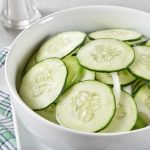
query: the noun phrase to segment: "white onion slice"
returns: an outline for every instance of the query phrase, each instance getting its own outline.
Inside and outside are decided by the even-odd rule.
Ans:
[[[132,89],[131,85],[129,85],[124,87],[123,86],[123,90],[127,92],[127,93],[131,95],[132,91]]]
[[[111,74],[113,81],[114,86],[113,87],[113,91],[115,98],[116,102],[116,106],[117,106],[120,100],[121,90],[120,82],[119,81],[119,77],[117,72],[115,72],[111,73]]]

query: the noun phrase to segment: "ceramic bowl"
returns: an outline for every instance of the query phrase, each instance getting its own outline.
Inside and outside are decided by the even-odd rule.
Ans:
[[[6,66],[6,78],[9,89],[12,97],[12,101],[18,116],[26,128],[42,142],[45,143],[56,150],[139,150],[150,149],[150,127],[148,127],[138,130],[128,132],[105,134],[87,133],[65,128],[50,122],[43,118],[38,115],[27,106],[22,100],[18,94],[18,89],[21,79],[23,70],[28,59],[34,51],[38,49],[43,40],[45,40],[47,37],[63,31],[75,30],[79,30],[87,33],[93,31],[106,28],[129,28],[137,30],[145,35],[150,38],[150,14],[137,10],[128,8],[113,6],[84,6],[86,7],[81,7],[64,10],[50,15],[40,20],[33,24],[27,29],[22,32],[15,40],[11,46],[9,53],[7,57]]]

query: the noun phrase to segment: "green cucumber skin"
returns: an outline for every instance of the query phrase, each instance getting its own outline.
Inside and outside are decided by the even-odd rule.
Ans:
[[[147,126],[147,125],[138,115],[137,120],[133,128],[131,129],[134,130],[135,130],[143,128]]]
[[[115,115],[116,109],[116,102],[115,97],[113,92],[112,87],[108,86],[111,90],[115,101],[114,100],[115,105],[114,112],[109,122],[101,129],[94,132],[95,133],[97,133],[105,129],[110,123]],[[102,82],[100,83],[102,83],[106,85],[108,85]],[[98,82],[100,82],[99,80]]]
[[[36,57],[37,51],[33,53],[29,58],[25,66],[24,74],[30,70],[33,66],[37,64],[36,59]]]
[[[127,41],[131,42],[137,40],[138,40],[143,36],[140,37],[136,39],[130,40],[126,40],[122,42],[129,42]],[[88,35],[90,40],[95,40],[95,39],[91,37]],[[130,47],[132,45],[130,45],[127,43]],[[108,38],[103,38],[106,39]],[[101,38],[100,37],[100,39],[101,39]]]
[[[126,41],[127,44],[133,47],[136,46],[140,45],[144,45],[146,42],[147,44],[148,38],[144,37],[142,37],[138,40],[139,39],[131,41]],[[143,39],[142,40],[142,38],[143,38]]]
[[[85,76],[85,72],[90,71],[91,73],[91,71],[86,69],[82,67],[83,69],[83,71],[82,76],[80,81],[91,80],[96,80],[96,73],[94,72],[92,72],[94,75],[92,79],[91,78],[85,79],[84,80]]]
[[[83,46],[86,40],[86,38],[87,36],[85,36],[84,40],[82,41],[83,42],[76,47],[72,51],[70,51],[71,52],[66,55],[60,59],[63,59],[73,53],[77,48],[80,48],[82,46]],[[35,58],[35,61],[38,62],[38,63],[41,62],[41,61],[37,61],[37,58]],[[57,58],[57,57],[53,57],[53,58]],[[47,59],[49,59],[48,57]],[[45,59],[44,59],[45,60]],[[43,60],[42,61],[43,61]]]
[[[133,48],[129,45],[124,42],[127,46],[128,45],[131,49],[132,48],[134,55],[134,57],[132,61],[125,67],[121,69],[112,70],[112,71],[101,70],[101,71],[88,68],[85,66],[80,64],[79,60],[78,60],[78,56],[77,59],[79,63],[83,68],[93,71],[98,72],[109,73],[113,72],[122,71],[126,69],[129,71],[129,66],[134,62],[135,58],[135,52]],[[104,39],[108,39],[110,38],[106,38]],[[116,41],[121,41],[119,40],[118,40]],[[134,73],[133,75],[135,76]],[[115,38],[115,40],[116,40],[116,39]]]
[[[109,73],[113,72],[122,71],[126,69],[132,64],[134,60],[129,64],[127,64],[129,65],[121,69],[116,70],[118,69],[110,71],[106,71],[104,70],[98,71],[99,70],[90,69],[80,64],[82,67],[92,71],[98,72]],[[135,76],[133,73],[132,74]]]
[[[123,42],[128,42],[126,41],[133,42],[141,39],[143,35],[140,35],[142,36],[136,39],[126,40]]]
[[[140,88],[142,88],[144,85],[150,86],[150,82],[146,80],[140,80],[140,82],[138,82],[133,90],[132,96],[133,95],[133,98],[135,94],[140,90]],[[141,82],[142,82],[142,83]],[[141,84],[140,83],[141,83]],[[137,89],[136,89],[137,88]]]
[[[138,117],[138,111],[136,103],[134,100],[134,97],[128,93],[129,92],[123,91],[125,92],[130,96],[131,96],[136,107],[137,114],[135,123],[131,128],[129,131],[131,131],[135,125]]]
[[[146,81],[150,81],[150,79],[147,79],[140,76],[136,74],[132,71],[131,72],[130,68],[128,68],[129,72],[133,75],[138,79],[141,79]]]
[[[137,90],[142,86],[146,84],[145,81],[141,80],[141,81],[137,83],[134,87],[132,91],[132,95],[134,95],[134,92],[135,94]]]
[[[130,85],[135,82],[136,79],[134,80],[133,81],[126,84],[123,84],[120,86],[124,87]]]
[[[140,86],[133,96],[134,99],[136,95],[143,86],[145,86],[146,85],[142,85],[142,86]]]
[[[130,83],[121,85],[123,87],[128,86],[132,84],[136,81],[136,79],[131,82]]]
[[[115,102],[115,107],[114,112],[109,122],[101,129],[94,132],[94,133],[98,133],[103,130],[109,125],[113,118],[115,114],[116,110],[116,100]],[[113,93],[114,98],[115,100],[115,97]],[[111,89],[112,89],[112,88],[111,87]]]
[[[146,82],[145,84],[143,84],[137,88],[137,90],[133,93],[132,94],[133,97],[135,97],[139,90],[144,86],[146,85]],[[149,84],[147,84],[147,85],[149,88],[150,84],[150,82]]]
[[[82,47],[84,44],[86,40],[86,37],[88,36],[86,36],[80,45],[79,45],[75,48],[69,53],[65,56],[60,59],[63,59],[68,56],[78,48]]]
[[[150,47],[150,40],[148,40],[148,43],[147,41],[146,46]]]
[[[57,98],[50,104],[43,108],[39,109],[31,109],[34,111],[42,110],[46,108],[46,107],[50,107],[48,106],[52,104],[55,103],[53,104],[57,103],[58,98],[60,97],[63,92],[63,90],[65,86],[67,80],[68,72],[66,65],[63,61],[61,62],[65,65],[66,69],[66,76],[63,87]],[[50,59],[57,59],[61,60],[61,59],[53,57],[54,58],[47,58]],[[38,64],[46,60],[48,59],[46,59],[41,61],[38,63]],[[33,67],[34,67],[34,66],[33,65]],[[19,89],[20,89],[20,88],[19,87]]]
[[[137,40],[142,39],[140,38],[144,35],[141,35],[140,37],[133,39],[127,40],[123,40],[123,42],[125,42],[130,41],[128,42],[132,41],[130,42]],[[110,30],[107,28],[103,28],[105,29],[100,29],[92,32],[92,33],[95,32],[105,30]],[[89,33],[88,36],[90,40],[96,40],[90,36],[91,33]],[[123,28],[109,28],[112,29],[125,29]],[[130,30],[132,30],[131,28]],[[128,29],[127,28],[127,30],[128,30]],[[134,30],[133,29],[133,31],[134,31]],[[100,39],[100,38],[99,37],[99,39]]]
[[[132,97],[132,100],[134,101],[131,101],[135,104],[137,115],[138,113],[137,106],[135,102],[133,97],[132,96],[132,95],[129,94],[129,93],[122,89],[122,91],[126,93],[126,94],[130,96],[131,98]],[[131,131],[132,130],[135,124],[128,130]],[[136,119],[135,122],[136,124],[137,117],[136,115]],[[110,132],[106,133],[106,134],[110,134],[108,133]],[[114,115],[115,117],[115,114]],[[112,119],[113,119],[113,118],[112,117]],[[111,123],[111,122],[110,121],[110,123]],[[108,125],[109,125],[109,124],[108,123]],[[107,126],[106,125],[106,127],[107,127]],[[104,127],[104,129],[105,129],[105,128]],[[101,133],[101,132],[100,131],[100,133]],[[104,133],[105,133],[105,132],[104,131]],[[119,133],[120,133],[120,132],[119,131]]]
[[[144,113],[139,111],[138,114],[141,120],[147,125],[149,125],[150,123],[150,121],[148,121],[141,117],[144,117],[143,115],[141,116],[140,113]],[[140,89],[141,91],[143,87],[144,88],[146,86],[148,86],[148,89],[150,89],[149,85],[142,85],[141,88],[140,86],[134,95],[133,96],[135,100],[135,98],[138,93],[139,91],[140,93]]]
[[[133,75],[136,77],[138,78],[136,79],[141,79],[146,81],[150,81],[150,78],[148,79],[136,74],[136,73],[133,72],[130,68],[130,67],[129,65],[128,71]],[[139,45],[141,47],[147,47],[149,46]],[[135,58],[134,57],[134,59],[135,59]]]
[[[135,97],[136,93],[145,85],[140,85],[142,86],[138,87],[136,91],[132,92],[132,96]]]
[[[122,84],[121,87],[125,87],[129,85],[130,85],[135,82],[136,78],[135,80],[126,84]],[[108,85],[112,87],[114,85],[112,84],[108,84],[104,82],[103,83]],[[94,79],[97,81],[100,81],[96,79]],[[102,81],[101,80],[101,82],[102,82]]]
[[[93,132],[94,133],[99,133],[97,132],[101,131],[107,127],[112,120],[115,114],[116,110],[116,104],[115,97],[113,92],[112,87],[102,82],[95,80],[86,80],[84,81],[79,81],[81,82],[92,81],[93,83],[93,81],[102,83],[103,84],[107,86],[111,92],[112,95],[114,100],[114,110],[112,116],[107,124],[102,128]],[[80,82],[76,83],[67,89],[65,92],[68,92],[66,91],[72,88],[72,87],[79,83]],[[60,101],[59,98],[58,99],[57,103]],[[75,130],[74,128],[73,130]],[[64,94],[64,93],[63,92],[63,94]],[[57,118],[57,117],[56,116],[56,118]],[[58,122],[59,124],[59,121]]]
[[[141,81],[142,80],[138,79],[133,83],[132,88],[134,89]]]
[[[84,43],[80,43],[82,44],[80,45],[75,49],[68,55],[64,57],[61,59],[65,59],[64,58],[69,56],[69,55],[74,56],[76,56],[78,51],[79,51],[82,46],[89,42],[90,42],[89,38],[90,37],[86,36],[83,42]]]
[[[78,62],[77,58],[75,57],[77,56],[69,56],[65,58],[64,57],[63,62],[65,63],[68,73],[67,71],[68,75],[67,73],[67,78],[65,83],[65,87],[64,87],[63,91],[65,91],[69,88],[76,83],[80,81],[81,78],[83,73],[83,69]],[[70,68],[74,66],[74,67],[78,69],[75,69],[75,73],[73,70],[72,72],[72,68]],[[74,65],[70,66],[70,63]],[[75,77],[78,73],[78,75],[75,79]]]
[[[124,87],[130,85],[135,82],[135,80],[138,80],[136,79],[132,81],[126,84],[121,84],[121,87]],[[112,84],[108,84],[104,82],[103,83],[108,85],[112,87],[114,85]],[[103,82],[98,80],[97,80],[95,75],[95,80],[101,82]]]
[[[44,108],[39,110],[33,111],[35,112],[40,116],[51,122],[56,123],[54,124],[58,124],[57,120],[56,119],[56,111],[55,113],[56,109],[55,111],[56,104],[52,103],[51,104]],[[48,113],[43,111],[50,109],[48,108],[51,107],[50,110],[51,108],[51,113],[48,119],[47,115],[45,116],[46,115],[42,115],[45,113]],[[41,113],[42,113],[42,114],[41,114]]]

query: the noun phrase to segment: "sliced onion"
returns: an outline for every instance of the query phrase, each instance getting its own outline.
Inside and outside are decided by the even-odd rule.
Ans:
[[[132,88],[131,85],[130,85],[123,87],[123,90],[130,94],[130,96],[132,92]]]
[[[116,103],[117,106],[120,100],[121,90],[121,88],[118,74],[117,72],[114,72],[112,73],[111,74],[113,81],[114,86],[113,87],[113,92],[115,97]]]

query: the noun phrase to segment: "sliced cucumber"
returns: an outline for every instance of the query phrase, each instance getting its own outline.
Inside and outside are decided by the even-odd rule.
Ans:
[[[35,52],[29,59],[27,64],[25,68],[25,72],[28,72],[35,64],[36,66],[36,58],[37,52]]]
[[[84,68],[82,77],[80,81],[90,80],[94,80],[95,78],[95,72],[91,71],[87,69],[85,69]]]
[[[74,56],[70,56],[63,59],[63,60],[66,65],[68,72],[67,80],[66,81],[65,89],[69,88],[71,86],[76,83],[80,81],[83,75],[83,67],[80,66],[76,57]]]
[[[61,92],[65,83],[67,74],[67,70],[65,64],[60,60],[56,58],[53,58],[42,61],[34,66],[27,72],[23,78],[22,82],[20,86],[20,90],[19,92],[21,97],[24,101],[31,109],[35,110],[42,109],[46,107],[56,100],[59,95]]]
[[[59,98],[56,108],[56,117],[58,122],[62,125],[68,128],[70,128],[83,131],[91,132],[95,132],[102,129],[103,128],[107,125],[113,116],[113,115],[115,111],[115,103],[113,94],[111,90],[108,86],[103,83],[96,81],[83,81],[78,83],[73,86],[68,90]]]
[[[140,79],[135,80],[132,84],[132,89],[134,89],[137,84],[142,80]]]
[[[132,46],[135,46],[144,44],[149,40],[145,37],[141,37],[140,39],[132,41],[127,41],[126,43]]]
[[[141,80],[138,82],[137,83],[133,88],[132,91],[132,95],[134,95],[138,90],[141,86],[145,85],[146,82],[143,80]]]
[[[45,108],[41,110],[35,111],[35,112],[44,118],[54,123],[58,124],[57,120],[56,119],[56,110],[55,109],[56,105],[54,104],[52,104],[50,105]]]
[[[139,116],[145,123],[150,124],[150,90],[148,86],[149,85],[145,85],[141,87],[136,93],[134,97],[134,99],[137,105],[138,111]]]
[[[130,46],[123,42],[113,39],[98,39],[100,40],[95,40],[88,43],[81,47],[78,53],[77,52],[77,57],[79,61],[80,64],[86,68],[91,69],[89,70],[108,72],[112,72],[125,69],[126,68],[133,62],[134,58],[134,52],[132,48]]]
[[[91,41],[91,39],[87,36],[85,41],[84,44],[85,44]]]
[[[78,51],[79,51],[81,47],[79,47],[77,48],[68,55],[64,58],[71,56],[76,56]]]
[[[123,41],[133,40],[138,39],[142,36],[142,34],[136,31],[128,29],[108,29],[106,30],[102,30],[94,32],[89,34],[89,37],[92,39],[109,38],[117,39]]]
[[[79,46],[83,43],[84,43],[86,36],[86,34],[82,32],[76,31],[72,31],[68,32],[64,32],[56,35],[46,41],[41,47],[38,52],[36,57],[36,61],[39,62],[48,58],[55,57],[59,58],[63,58],[64,57],[70,53]]]
[[[150,46],[150,39],[146,44],[146,46]]]
[[[80,46],[74,50],[70,55],[75,56],[76,56],[78,51],[80,50],[81,46]],[[91,41],[87,35],[85,41],[83,44],[85,44]]]
[[[136,46],[135,48],[134,46],[135,54],[135,59],[131,66],[129,66],[130,71],[135,75],[141,78],[148,80],[150,80],[150,47],[144,46]]]
[[[143,128],[147,126],[147,124],[139,117],[138,117],[136,122],[133,128],[133,130]]]
[[[127,70],[122,70],[124,71],[119,71],[118,73],[120,84],[121,86],[125,86],[131,84],[132,82],[136,80],[136,78]],[[105,83],[111,85],[113,85],[113,81],[112,78],[111,73],[104,73],[96,72],[96,78],[97,80]]]
[[[120,103],[117,105],[115,114],[111,122],[110,123],[102,132],[106,133],[121,132],[128,131],[132,129],[136,122],[137,116],[137,110],[136,105],[132,97],[127,93],[123,91],[121,93]]]

